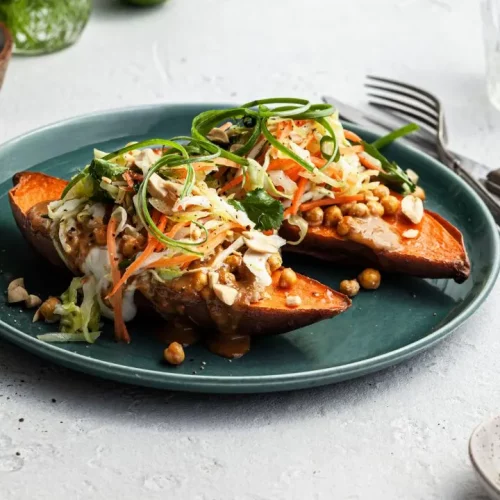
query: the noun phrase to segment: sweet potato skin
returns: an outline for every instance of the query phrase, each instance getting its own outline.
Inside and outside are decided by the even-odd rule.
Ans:
[[[268,288],[269,298],[255,304],[243,305],[228,310],[237,324],[238,335],[263,335],[283,333],[332,317],[346,310],[352,304],[349,298],[307,277],[298,275],[298,280],[290,294],[301,296],[303,302],[300,307],[292,308],[286,306],[286,291],[278,287],[280,271],[273,274],[273,284]],[[49,201],[59,198],[67,182],[41,174],[35,175],[31,172],[22,172],[14,177],[15,187],[9,191],[9,198],[14,216],[22,234],[42,256],[57,266],[65,267],[54,246],[50,234],[50,221],[45,217]],[[212,303],[208,307],[205,300],[196,293],[184,293],[178,294],[169,291],[169,302],[185,306],[185,315],[205,329],[213,329],[215,325],[213,317],[219,307],[222,312],[225,307],[222,303]],[[143,293],[162,316],[168,316],[155,296],[143,289]],[[71,270],[77,275],[77,269]]]
[[[242,304],[229,308],[219,301],[211,301],[207,302],[197,294],[182,292],[176,292],[163,286],[158,291],[139,286],[139,289],[161,315],[168,317],[164,304],[181,304],[184,308],[184,314],[194,323],[205,329],[211,329],[215,322],[219,329],[228,335],[236,333],[241,336],[269,335],[283,333],[335,316],[346,310],[352,304],[349,298],[307,277],[297,274],[297,281],[292,290],[279,289],[278,282],[282,271],[278,270],[273,275],[273,283],[267,290],[270,297],[253,304]],[[288,294],[302,297],[302,303],[299,307],[293,308],[286,306],[286,298]]]
[[[384,217],[384,224],[399,236],[399,248],[393,250],[375,249],[344,237],[339,236],[335,228],[322,226],[309,228],[308,233],[303,242],[299,246],[288,245],[285,250],[310,255],[325,260],[346,262],[363,265],[373,265],[384,271],[401,273],[428,278],[451,278],[460,283],[466,280],[470,273],[470,263],[464,244],[463,237],[459,230],[439,215],[426,210],[422,222],[416,226],[410,223],[401,212],[391,217]],[[289,241],[298,239],[298,228],[285,223],[279,233]],[[414,239],[406,239],[400,235],[408,229],[418,229],[419,235]]]

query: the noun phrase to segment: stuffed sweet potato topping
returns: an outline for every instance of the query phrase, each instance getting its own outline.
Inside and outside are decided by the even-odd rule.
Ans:
[[[148,304],[167,320],[177,317],[186,318],[211,336],[209,344],[216,351],[227,354],[223,339],[247,345],[249,336],[283,333],[336,315],[349,307],[351,301],[347,297],[313,280],[282,267],[280,249],[287,242],[271,228],[264,232],[256,219],[220,195],[204,181],[207,172],[217,170],[218,148],[204,150],[200,144],[195,152],[172,141],[160,141],[165,147],[153,149],[146,147],[149,143],[131,145],[107,156],[96,150],[93,162],[69,182],[40,173],[24,172],[16,175],[9,197],[15,219],[23,235],[50,262],[69,268],[76,277],[60,299],[51,298],[51,306],[42,307],[38,315],[49,321],[59,321],[61,329],[72,340],[96,341],[101,315],[114,320],[116,340],[130,342],[126,323],[135,317],[139,302]],[[263,190],[254,193],[254,207],[274,202]]]
[[[360,265],[371,264],[382,270],[432,278],[451,278],[461,283],[470,275],[470,264],[460,231],[440,216],[424,209],[425,191],[417,185],[419,176],[411,170],[404,171],[396,163],[388,161],[379,150],[397,138],[418,128],[411,124],[371,143],[365,142],[353,132],[344,129],[332,107],[325,104],[314,105],[299,99],[270,99],[249,103],[239,108],[208,111],[198,116],[193,122],[192,135],[220,146],[226,162],[212,179],[219,193],[245,205],[249,191],[261,187],[282,204],[284,211],[280,234],[289,242],[285,249],[332,261],[347,260]],[[270,103],[278,106],[271,110]]]

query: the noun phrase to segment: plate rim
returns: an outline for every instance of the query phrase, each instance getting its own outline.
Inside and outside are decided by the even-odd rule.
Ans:
[[[397,144],[393,146],[409,151],[424,161],[429,162],[469,194],[484,217],[491,235],[494,257],[489,274],[480,291],[459,314],[427,336],[394,350],[376,356],[346,364],[314,370],[290,373],[269,375],[237,375],[233,376],[177,374],[172,372],[137,368],[92,358],[60,348],[56,345],[44,343],[24,332],[6,323],[0,317],[0,334],[16,344],[55,362],[84,372],[96,374],[103,377],[143,385],[200,392],[264,392],[309,387],[347,379],[352,375],[361,376],[399,363],[431,347],[448,336],[469,318],[480,306],[491,292],[500,270],[500,240],[498,230],[491,214],[477,194],[457,175],[431,157],[413,147],[402,144]],[[180,110],[197,106],[209,109],[227,106],[229,103],[195,102],[177,102],[171,103],[149,104],[108,109],[84,114],[59,120],[18,135],[0,145],[0,154],[15,146],[20,142],[36,135],[93,118],[109,115],[145,112],[161,108],[167,111],[177,108]],[[370,130],[350,123],[349,126],[363,133],[374,134]]]

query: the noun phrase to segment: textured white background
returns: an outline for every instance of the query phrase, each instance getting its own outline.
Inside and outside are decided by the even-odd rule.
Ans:
[[[360,380],[308,391],[258,396],[201,396],[140,389],[90,378],[47,364],[9,344],[0,341],[0,499],[194,499],[199,500],[328,499],[485,499],[467,459],[467,440],[474,426],[490,415],[500,412],[500,321],[498,314],[500,291],[498,284],[480,311],[450,339],[406,364]],[[441,96],[447,112],[452,147],[494,166],[500,154],[500,115],[489,106],[484,92],[483,57],[478,0],[239,0],[175,0],[156,10],[129,10],[105,0],[96,0],[95,12],[79,43],[66,51],[45,57],[13,59],[0,98],[0,142],[52,121],[95,110],[146,103],[172,101],[244,101],[258,96],[301,95],[316,99],[325,91],[354,104],[364,101],[361,83],[366,73],[382,74],[418,83]]]

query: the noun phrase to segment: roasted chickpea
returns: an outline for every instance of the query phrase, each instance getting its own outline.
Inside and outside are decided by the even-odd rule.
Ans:
[[[347,215],[355,203],[353,202],[349,203],[341,204],[340,207],[341,212],[343,215]]]
[[[96,227],[93,231],[94,236],[96,244],[100,246],[102,246],[106,245],[107,241],[107,227],[103,225]]]
[[[366,191],[364,194],[365,198],[364,199],[365,202],[374,201],[374,195],[372,191]]]
[[[234,285],[236,282],[236,278],[234,274],[233,274],[229,271],[227,269],[221,268],[219,272],[220,282],[220,283],[228,285]]]
[[[344,216],[340,221],[337,226],[337,233],[341,236],[347,236],[350,231],[352,227],[353,220],[352,217],[348,216]]]
[[[380,185],[376,187],[373,191],[373,195],[379,198],[380,199],[385,198],[385,197],[390,195],[390,190],[384,185],[380,184]]]
[[[360,273],[358,277],[358,280],[361,286],[365,289],[373,290],[379,288],[381,280],[381,275],[379,271],[371,268],[367,268]]]
[[[278,253],[273,253],[269,258],[267,262],[269,266],[271,273],[279,269],[282,265],[282,258],[280,254]]]
[[[384,209],[385,214],[389,215],[393,215],[397,213],[398,210],[400,205],[400,201],[394,196],[390,195],[383,198],[382,197],[381,203]]]
[[[316,207],[304,213],[304,217],[308,222],[311,227],[320,226],[323,222],[324,217],[324,213],[321,207]]]
[[[414,191],[413,195],[419,198],[423,201],[426,199],[426,194],[424,190],[424,189],[419,186],[417,186],[415,192]]]
[[[362,203],[355,203],[353,207],[349,210],[349,215],[355,217],[366,217],[368,214],[368,208],[366,204]]]
[[[234,272],[237,268],[241,265],[242,259],[241,255],[233,254],[226,258],[225,262],[227,265],[230,271]]]
[[[358,294],[360,289],[360,285],[358,281],[355,279],[351,280],[345,280],[341,281],[339,289],[341,293],[345,294],[349,297],[353,297]]]
[[[180,365],[185,359],[185,355],[184,350],[182,345],[177,342],[172,342],[164,351],[164,358],[169,364],[176,365]]]
[[[48,322],[52,322],[58,319],[55,313],[55,307],[61,303],[59,299],[55,297],[50,297],[45,301],[44,301],[39,310],[44,319]]]
[[[124,257],[129,258],[133,256],[141,249],[141,245],[139,240],[133,236],[128,235],[124,235],[122,239],[121,246],[121,250]]]
[[[208,284],[208,279],[207,274],[202,271],[198,271],[192,274],[192,284],[194,289],[199,292]]]
[[[381,217],[384,215],[384,208],[381,203],[380,203],[376,201],[371,201],[366,204],[371,215]]]
[[[297,281],[297,277],[295,272],[291,269],[289,268],[285,268],[281,274],[279,281],[279,287],[284,289],[288,289],[292,288]]]
[[[327,208],[325,212],[324,224],[329,227],[336,227],[339,222],[343,216],[342,212],[339,206],[334,205]]]

